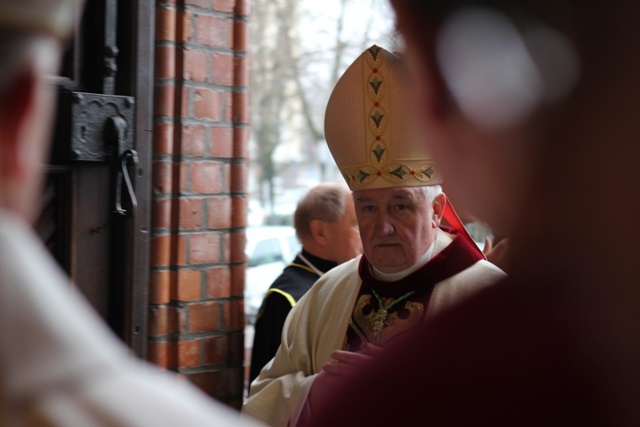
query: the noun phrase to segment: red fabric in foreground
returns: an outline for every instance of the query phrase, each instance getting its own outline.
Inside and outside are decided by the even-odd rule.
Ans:
[[[331,426],[492,425],[610,425],[614,412],[609,405],[611,396],[604,371],[598,363],[600,348],[586,346],[588,331],[598,325],[586,303],[576,299],[565,283],[558,279],[540,281],[531,277],[524,281],[507,280],[399,339],[371,363],[354,370],[350,375],[336,382],[333,393],[314,400],[312,419],[302,419],[299,426]]]

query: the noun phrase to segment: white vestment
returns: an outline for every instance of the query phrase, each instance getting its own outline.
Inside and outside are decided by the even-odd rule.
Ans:
[[[250,394],[241,411],[274,426],[286,426],[290,420],[295,421],[303,406],[313,381],[334,350],[342,348],[347,328],[362,281],[358,271],[361,256],[328,271],[296,305],[290,313],[284,327],[281,345],[276,355],[251,385]],[[426,318],[430,318],[476,291],[505,277],[505,273],[489,262],[481,260],[464,270],[436,284],[431,295]],[[448,233],[438,230],[435,246],[434,255],[441,251],[453,241]]]
[[[236,411],[210,398],[190,383],[132,356],[130,350],[115,337],[66,277],[40,241],[22,220],[0,209],[0,426],[28,426],[37,425],[73,427],[114,426],[167,426],[251,426],[259,424],[244,418]]]

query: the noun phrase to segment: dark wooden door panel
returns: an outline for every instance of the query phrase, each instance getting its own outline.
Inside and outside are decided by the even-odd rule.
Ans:
[[[58,80],[61,88],[57,124],[41,206],[41,215],[35,227],[55,257],[102,317],[108,322],[117,334],[141,356],[145,354],[148,265],[148,228],[150,219],[148,197],[150,186],[151,126],[152,65],[154,0],[87,0],[85,12],[65,59]],[[130,191],[118,198],[115,187]],[[133,200],[137,200],[137,209],[133,209]],[[124,207],[119,214],[116,207]],[[130,182],[122,174],[123,169]]]
[[[110,268],[112,263],[111,236],[114,231],[112,225],[112,215],[109,208],[110,178],[110,168],[104,164],[82,164],[75,167],[74,205],[76,211],[74,224],[76,244],[72,256],[75,261],[72,276],[79,287],[102,316],[113,326],[115,320],[110,311],[110,297],[109,292],[111,280]]]

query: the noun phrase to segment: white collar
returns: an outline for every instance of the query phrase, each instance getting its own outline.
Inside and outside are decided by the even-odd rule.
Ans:
[[[399,272],[391,273],[386,273],[382,272],[376,268],[371,264],[371,271],[373,276],[377,279],[383,281],[389,282],[393,282],[398,281],[406,277],[423,266],[430,261],[434,254],[435,242],[435,238],[432,243],[422,256],[420,257],[414,265],[406,269]]]

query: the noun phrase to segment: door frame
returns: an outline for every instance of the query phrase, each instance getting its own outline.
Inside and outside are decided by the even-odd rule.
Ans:
[[[147,343],[148,303],[148,288],[150,267],[151,195],[153,138],[153,97],[155,18],[155,0],[136,0],[131,2],[132,13],[133,57],[133,94],[136,100],[135,115],[135,146],[139,156],[135,181],[136,194],[145,194],[146,197],[140,197],[138,207],[131,221],[128,236],[131,258],[125,264],[125,278],[130,285],[128,293],[125,297],[123,338],[139,357],[146,358]],[[131,0],[127,0],[120,5],[126,4]]]

